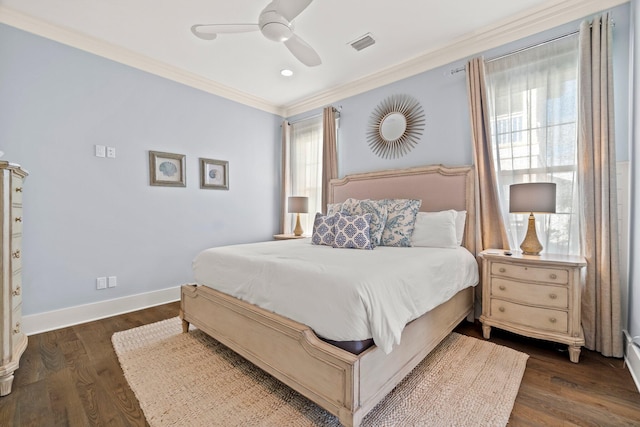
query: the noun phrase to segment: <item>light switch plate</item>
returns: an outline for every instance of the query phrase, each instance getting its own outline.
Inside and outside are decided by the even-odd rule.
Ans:
[[[96,280],[96,288],[100,290],[102,289],[106,289],[107,285],[107,278],[105,277],[98,277]]]
[[[115,276],[109,276],[107,280],[108,285],[106,285],[110,288],[116,287],[117,283],[117,277]]]
[[[105,157],[106,153],[106,147],[102,145],[95,145],[95,156],[98,157]]]

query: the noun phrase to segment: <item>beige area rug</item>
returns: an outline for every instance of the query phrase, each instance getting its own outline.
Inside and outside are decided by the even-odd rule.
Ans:
[[[114,334],[112,341],[126,378],[138,399],[150,426],[340,426],[335,417],[198,330],[192,330],[187,334],[181,333],[181,321],[178,317]],[[503,426],[507,424],[529,355],[481,340],[452,333],[381,402],[364,419],[362,426]]]

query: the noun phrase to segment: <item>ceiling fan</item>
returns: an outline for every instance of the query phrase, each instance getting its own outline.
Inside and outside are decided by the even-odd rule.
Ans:
[[[310,67],[321,65],[321,59],[315,50],[301,38],[294,33],[294,26],[293,19],[309,6],[312,0],[273,0],[261,11],[257,24],[198,24],[191,27],[192,33],[203,40],[214,40],[220,33],[236,33],[256,31],[260,30],[266,38],[277,42],[283,42],[292,54],[301,62]]]

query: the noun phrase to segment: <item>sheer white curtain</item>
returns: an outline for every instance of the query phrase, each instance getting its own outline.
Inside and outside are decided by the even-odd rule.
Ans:
[[[313,227],[313,221],[316,212],[322,212],[322,171],[323,121],[322,116],[308,119],[291,124],[290,155],[290,196],[307,196],[309,200],[309,213],[300,215],[301,224],[305,234],[311,234]],[[295,222],[295,215],[291,214],[291,230]]]
[[[579,213],[578,205],[577,164],[578,36],[572,35],[498,59],[487,62],[486,67],[492,145],[502,209],[511,248],[518,248],[526,232],[528,215],[509,214],[509,186],[514,183],[531,182],[555,182],[557,186],[557,203],[556,214],[536,215],[539,238],[547,253],[580,254]]]

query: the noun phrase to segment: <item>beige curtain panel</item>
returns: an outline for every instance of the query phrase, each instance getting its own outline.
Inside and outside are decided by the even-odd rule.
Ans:
[[[338,177],[337,165],[336,116],[336,110],[330,106],[323,109],[323,142],[322,183],[322,212],[326,212],[329,195],[329,184],[331,180]]]
[[[623,357],[623,348],[621,322],[621,300],[619,272],[616,179],[611,42],[612,34],[609,14],[605,14],[590,22],[586,21],[581,24],[579,39],[579,118],[578,141],[578,168],[581,202],[583,209],[582,252],[587,261],[586,281],[582,296],[582,321],[587,348],[598,351],[605,356]]]
[[[484,62],[482,58],[474,58],[467,63],[466,68],[471,124],[476,180],[476,216],[478,223],[476,241],[476,252],[491,248],[509,248],[509,243],[500,207],[496,178],[496,170],[491,148],[491,136],[485,79]]]
[[[287,198],[290,194],[290,144],[291,126],[288,121],[283,121],[281,126],[282,132],[282,150],[281,169],[282,173],[281,178],[281,197],[280,204],[281,208],[280,221],[280,233],[283,234],[292,232],[290,224],[288,220],[287,203]]]

